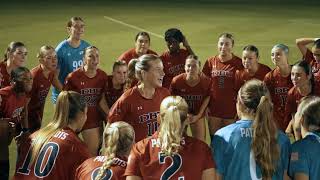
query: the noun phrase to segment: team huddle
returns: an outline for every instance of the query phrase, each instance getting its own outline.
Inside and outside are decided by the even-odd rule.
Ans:
[[[193,180],[222,179],[320,179],[320,77],[320,38],[300,38],[295,41],[304,58],[291,65],[289,63],[289,48],[283,44],[275,44],[271,50],[271,60],[276,67],[272,70],[266,65],[259,62],[259,49],[253,45],[247,45],[243,49],[241,58],[233,54],[234,38],[231,33],[224,33],[218,36],[218,54],[208,58],[202,68],[200,60],[181,31],[175,28],[168,29],[165,33],[164,38],[168,49],[160,55],[150,49],[150,35],[146,32],[139,32],[135,38],[135,47],[121,54],[113,64],[111,76],[99,68],[100,58],[98,48],[83,40],[84,22],[81,17],[72,17],[67,24],[68,38],[64,40],[55,48],[49,45],[42,46],[37,55],[40,64],[30,70],[25,67],[27,56],[27,48],[23,42],[11,42],[6,51],[4,59],[0,64],[0,179],[9,179],[9,169],[15,166],[14,179],[90,179],[94,180],[125,179],[129,180],[150,179],[189,179]],[[47,125],[42,125],[45,103],[51,86],[53,86],[51,99],[55,106],[54,113]],[[14,138],[17,148],[17,164],[9,164],[9,146]],[[206,145],[206,122],[208,122],[211,145]],[[189,126],[192,134],[188,136],[187,127]]]

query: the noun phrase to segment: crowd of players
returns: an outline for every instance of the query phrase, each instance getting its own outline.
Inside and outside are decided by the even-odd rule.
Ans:
[[[111,76],[99,68],[99,49],[82,39],[85,24],[82,18],[73,16],[67,24],[68,38],[64,40],[55,48],[48,45],[40,47],[37,57],[40,64],[30,70],[24,67],[27,59],[27,47],[21,42],[11,42],[6,51],[4,60],[0,64],[0,179],[9,179],[9,146],[14,138],[17,145],[17,156],[16,169],[13,179],[126,179],[130,180],[143,179],[314,179],[320,179],[320,114],[320,79],[320,40],[316,38],[297,38],[296,43],[302,54],[303,58],[292,65],[288,64],[289,48],[283,44],[276,44],[271,50],[271,60],[276,67],[272,70],[266,65],[259,63],[259,49],[253,45],[248,45],[243,48],[242,57],[238,57],[232,52],[235,42],[232,34],[224,33],[218,36],[218,54],[207,59],[201,71],[201,63],[185,37],[179,29],[172,28],[165,31],[165,39],[168,49],[160,55],[150,49],[150,35],[146,32],[139,32],[135,38],[135,47],[125,52],[114,62]],[[55,104],[54,116],[41,129],[44,107],[50,86],[53,86],[52,100]],[[206,143],[206,122],[208,122],[211,143],[210,148]],[[192,137],[187,135],[186,128],[190,126]],[[296,141],[291,145],[289,137]],[[313,43],[311,50],[307,47]]]

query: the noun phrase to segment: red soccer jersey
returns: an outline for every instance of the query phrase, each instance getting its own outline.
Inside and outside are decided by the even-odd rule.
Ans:
[[[176,76],[185,72],[184,67],[187,56],[191,54],[185,49],[180,49],[178,53],[176,53],[170,54],[169,50],[165,51],[160,57],[161,58],[163,63],[165,76],[164,75],[163,83],[162,87],[169,88],[170,86],[171,80]]]
[[[320,63],[315,60],[312,52],[308,49],[307,50],[306,55],[303,57],[305,61],[307,61],[310,65],[312,69],[312,71],[314,78],[315,88],[314,86],[314,91],[320,94]]]
[[[184,73],[174,77],[172,81],[170,86],[170,90],[172,95],[177,95],[182,97],[187,101],[189,109],[189,113],[194,115],[198,115],[201,106],[205,98],[205,97],[210,96],[211,92],[211,79],[202,74],[201,76],[200,74],[200,82],[194,86],[192,87],[186,83],[186,73]]]
[[[72,90],[77,92],[81,94],[83,97],[86,103],[88,108],[87,119],[83,128],[83,130],[88,129],[99,127],[102,125],[103,119],[102,115],[100,113],[97,108],[101,99],[102,95],[105,91],[107,87],[107,74],[103,71],[99,69],[98,69],[95,77],[91,78],[90,78],[84,73],[83,68],[80,68],[75,71],[69,74],[66,79],[64,89],[67,90]]]
[[[131,48],[133,49],[130,49],[126,51],[118,57],[118,60],[122,60],[126,62],[128,65],[130,61],[131,60],[135,58],[137,58],[140,56],[136,53],[135,48]],[[152,54],[157,55],[157,53],[149,49],[146,54]]]
[[[282,77],[280,73],[280,70],[277,66],[275,69],[268,73],[265,77],[264,81],[270,93],[274,108],[274,117],[278,127],[284,131],[287,127],[287,123],[285,121],[285,107],[287,100],[288,91],[293,87],[293,85],[291,81],[291,76],[289,75],[286,77]]]
[[[103,164],[107,159],[107,157],[105,156],[97,156],[89,159],[83,162],[77,169],[75,177],[75,180],[88,180],[92,179],[94,180],[97,176]],[[112,163],[111,168],[105,170],[104,178],[102,179],[113,180],[125,180],[124,174],[127,164],[127,159],[125,158],[114,158]]]
[[[243,68],[242,64],[242,60],[238,57],[233,55],[232,59],[226,62],[221,62],[221,61],[218,55],[209,58],[206,62],[203,68],[203,73],[212,79],[212,93],[210,98],[209,109],[209,115],[212,116],[221,118],[232,119],[236,116],[236,93],[234,81],[235,79],[235,74],[236,70],[239,70]]]
[[[237,70],[235,76],[235,86],[237,92],[245,82],[250,80],[253,79],[257,79],[263,81],[266,74],[272,70],[267,66],[263,64],[259,63],[258,68],[258,69],[256,73],[253,76],[249,74],[249,72],[245,69]]]
[[[112,106],[123,93],[123,87],[119,89],[115,89],[113,86],[113,84],[112,80],[113,76],[108,76],[108,87],[106,89],[105,95],[107,103],[109,108],[113,107]]]
[[[28,106],[28,116],[29,128],[36,130],[40,128],[42,120],[43,114],[46,98],[50,89],[54,76],[54,73],[50,73],[47,79],[43,74],[43,70],[39,65],[37,66],[31,70],[31,73],[33,77],[33,82],[32,89],[30,93],[31,95],[30,94],[31,99]]]
[[[6,118],[10,118],[12,122],[16,123],[20,123],[21,118],[22,114],[20,113],[22,113],[27,102],[27,99],[25,95],[21,96],[17,96],[17,94],[13,91],[13,87],[11,86],[7,86],[7,87],[0,89],[0,95],[2,99],[2,101],[0,105],[0,117]]]
[[[36,158],[35,157],[35,162],[31,164],[30,157],[31,153],[30,146],[32,137],[35,137],[37,132],[31,135],[31,136],[28,140],[24,141],[21,147],[16,166],[16,171],[13,179],[20,180],[32,180],[36,179],[57,180],[55,179],[64,180],[73,180],[75,175],[76,169],[79,165],[91,156],[88,150],[86,145],[80,140],[74,131],[69,128],[64,128],[56,133],[42,148],[40,152]]]
[[[110,110],[108,120],[110,123],[118,121],[124,121],[130,124],[134,128],[135,132],[135,140],[138,141],[150,136],[157,130],[158,124],[157,119],[160,109],[160,104],[164,98],[170,95],[170,91],[165,88],[161,87],[156,89],[154,95],[152,99],[147,99],[142,96],[139,91],[137,86],[132,88],[125,91],[123,95],[118,99]]]
[[[203,142],[194,138],[187,136],[183,137],[181,143],[181,148],[178,153],[172,156],[166,156],[161,153],[160,142],[156,132],[151,138],[147,138],[135,144],[132,149],[129,157],[128,164],[127,168],[125,172],[125,176],[140,176],[145,180],[149,180],[162,179],[189,179],[196,180],[201,179],[203,171],[215,167],[215,164],[212,157],[210,148]]]
[[[10,80],[11,78],[9,73],[8,73],[6,68],[7,66],[5,61],[2,61],[0,64],[0,89],[6,87],[6,86],[10,86]]]

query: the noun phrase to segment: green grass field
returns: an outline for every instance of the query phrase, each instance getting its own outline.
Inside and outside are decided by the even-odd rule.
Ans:
[[[27,67],[31,68],[37,65],[36,54],[41,45],[50,45],[55,46],[67,36],[65,26],[71,16],[80,16],[84,18],[86,26],[84,39],[100,49],[101,59],[101,68],[109,74],[112,62],[123,52],[129,48],[133,47],[134,37],[138,30],[131,27],[142,28],[158,35],[151,37],[151,48],[161,54],[166,48],[165,41],[161,37],[167,28],[178,27],[186,36],[195,53],[201,58],[203,63],[208,56],[216,54],[216,48],[217,36],[223,32],[230,32],[235,35],[236,41],[234,51],[235,55],[241,55],[241,49],[248,44],[256,45],[259,49],[261,56],[260,61],[272,67],[270,56],[271,47],[275,44],[280,43],[287,44],[290,48],[290,62],[293,63],[301,57],[300,53],[295,45],[295,39],[301,37],[319,37],[320,26],[319,21],[319,3],[315,0],[308,1],[309,4],[299,4],[299,0],[275,1],[264,1],[260,4],[254,1],[247,0],[242,4],[240,0],[224,1],[211,1],[207,0],[197,1],[167,1],[155,2],[144,0],[138,2],[126,1],[114,1],[110,2],[100,1],[93,1],[79,2],[73,1],[65,2],[61,1],[47,2],[43,1],[39,2],[33,1],[9,2],[1,2],[0,13],[0,51],[4,52],[10,41],[21,41],[25,43],[29,52]],[[49,121],[53,113],[53,106],[48,97],[44,117],[44,125]],[[11,174],[14,170],[16,154],[15,145],[11,145]],[[130,27],[114,21],[110,21],[107,16],[131,25]]]

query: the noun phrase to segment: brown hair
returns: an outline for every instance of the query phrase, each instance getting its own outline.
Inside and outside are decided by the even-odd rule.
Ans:
[[[280,157],[280,148],[277,142],[278,131],[275,123],[273,119],[273,104],[272,104],[269,92],[266,86],[262,81],[258,80],[250,80],[245,83],[239,90],[238,101],[242,109],[240,107],[240,111],[247,111],[244,113],[254,114],[255,118],[252,125],[253,131],[253,136],[251,146],[257,164],[261,167],[262,173],[263,178],[271,178],[276,170],[276,164]]]

